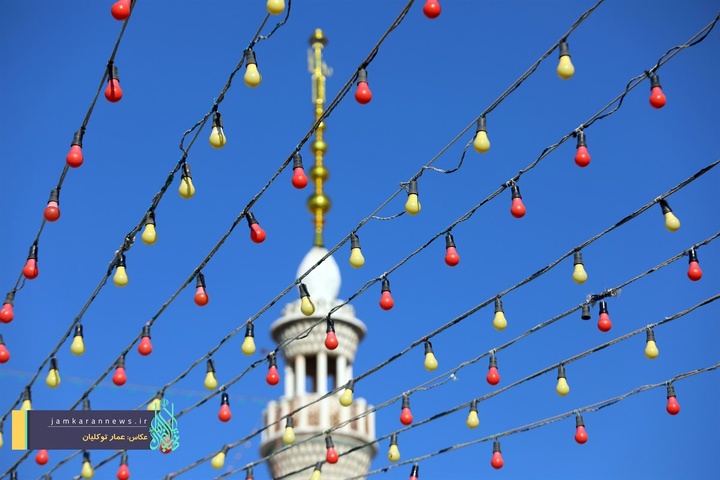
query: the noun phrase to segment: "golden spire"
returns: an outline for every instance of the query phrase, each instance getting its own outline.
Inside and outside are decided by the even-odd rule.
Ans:
[[[315,238],[314,245],[320,247],[324,246],[323,237],[324,216],[330,209],[330,199],[324,194],[323,189],[324,182],[328,179],[329,173],[323,164],[323,157],[328,147],[323,139],[325,124],[321,121],[315,133],[315,138],[311,146],[311,150],[315,157],[315,165],[310,171],[310,177],[315,185],[315,193],[310,196],[307,203],[309,211],[314,215],[315,231]],[[312,74],[312,90],[315,109],[315,122],[324,114],[325,96],[325,83],[326,77],[331,75],[332,71],[324,62],[322,58],[322,49],[328,42],[321,29],[316,29],[309,41],[312,47],[308,55],[309,70]]]

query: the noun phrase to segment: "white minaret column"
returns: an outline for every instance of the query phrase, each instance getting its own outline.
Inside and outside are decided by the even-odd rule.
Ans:
[[[344,355],[339,355],[336,359],[336,387],[344,385],[350,378],[346,376],[347,372],[347,359]]]
[[[319,395],[323,395],[328,392],[327,383],[327,354],[323,351],[317,352],[317,392]],[[329,428],[330,424],[330,417],[328,399],[319,403],[319,419],[321,428],[324,429]]]
[[[306,392],[305,386],[306,378],[306,360],[304,355],[298,355],[295,359],[295,384],[296,386],[295,391],[296,395],[304,395]]]
[[[289,365],[285,365],[285,382],[284,386],[285,388],[285,397],[290,398],[294,396],[294,388],[296,387],[295,382],[294,369]]]

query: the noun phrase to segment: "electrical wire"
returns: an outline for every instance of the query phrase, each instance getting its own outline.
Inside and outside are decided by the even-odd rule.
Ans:
[[[662,320],[628,333],[559,362],[553,364],[506,386],[474,399],[478,404],[486,400],[518,386],[549,372],[554,371],[560,366],[574,362],[606,348],[610,346],[628,339],[647,330],[679,319],[699,308],[712,303],[720,298],[720,292],[695,305]],[[379,442],[390,437],[394,433],[398,434],[431,422],[471,406],[472,400],[439,413],[420,421],[414,422],[410,425],[360,445],[354,447],[340,454],[341,457],[348,454]],[[280,480],[313,467],[317,463],[313,463],[274,479]]]
[[[213,105],[210,112],[183,134],[180,144],[183,155],[171,171],[162,187],[153,197],[150,208],[143,215],[142,219],[125,237],[122,245],[115,253],[109,265],[106,273],[56,346],[41,364],[37,371],[25,388],[31,388],[45,366],[72,333],[74,328],[80,321],[85,313],[107,282],[121,255],[130,249],[136,236],[145,224],[148,213],[154,212],[167,189],[172,183],[175,175],[184,165],[190,150],[208,119],[217,109],[231,85],[234,77],[244,63],[248,50],[262,40],[268,39],[282,26],[287,22],[291,10],[292,0],[288,0],[285,18],[275,26],[268,35],[261,35],[261,31],[271,14],[266,14],[248,47],[244,50],[240,61],[229,77]],[[107,75],[107,70],[89,110],[82,127],[83,133]],[[129,17],[124,23],[118,40],[112,53],[108,66],[111,67],[126,25],[129,20]],[[22,393],[11,407],[0,419],[0,426],[4,422],[11,412],[22,400]],[[187,147],[182,146],[185,138],[196,129],[196,132]],[[27,453],[15,464],[14,468],[27,458]],[[193,276],[187,281],[183,287],[190,283],[198,272],[194,272]],[[62,180],[69,167],[66,165],[63,170]],[[0,478],[4,478],[12,470],[8,470]],[[170,301],[162,307],[161,312],[169,305]],[[221,245],[229,235],[229,231],[222,240]],[[47,221],[43,218],[41,230],[45,223]],[[133,0],[131,9],[133,8],[136,0]],[[239,223],[239,218],[232,227]]]
[[[428,381],[420,386],[369,410],[363,414],[348,421],[354,421],[387,405],[394,403],[403,396],[425,388],[430,384],[434,384],[444,377],[451,378],[461,369],[477,362],[487,356],[505,349],[523,338],[544,328],[580,309],[586,304],[615,294],[625,287],[652,273],[653,273],[687,255],[690,250],[697,249],[710,243],[720,236],[720,231],[714,235],[698,243],[678,254],[638,275],[616,286],[598,294],[590,295],[588,300],[532,328],[515,338],[473,359],[463,363],[454,369]],[[288,415],[292,415],[319,402],[345,388],[344,384],[325,395],[294,410],[283,417],[248,436],[228,445],[228,450],[245,443],[263,431],[279,423]],[[181,416],[193,409],[205,403],[220,392],[238,381],[258,364],[264,363],[265,359],[257,361],[238,376],[227,383],[217,392],[210,394],[204,399],[180,412],[177,417]],[[354,383],[366,377],[380,368],[376,367],[354,378]],[[192,466],[165,477],[166,480],[170,479],[196,466]],[[426,335],[411,345],[416,346],[432,337]],[[309,438],[311,439],[329,433],[342,426],[341,424],[321,434]],[[280,452],[280,450],[250,465],[254,466]],[[213,458],[216,452],[198,461],[198,465]],[[408,347],[402,354],[408,351],[413,347]],[[492,299],[484,304],[491,303]],[[204,358],[197,362],[199,364]]]
[[[400,352],[387,359],[354,379],[356,382],[383,368],[407,353],[414,348],[475,313],[497,299],[539,277],[559,264],[563,260],[607,234],[623,225],[650,208],[656,203],[683,188],[712,169],[719,164],[720,160],[716,161],[700,170],[668,191],[619,221],[615,224],[569,251],[558,259],[542,268],[517,284],[501,292],[457,317],[434,331],[417,340]],[[264,358],[255,361],[238,376],[225,384],[219,389],[180,413],[178,417],[203,404],[241,379],[244,375],[269,359],[269,356],[274,354],[292,341],[306,337],[313,328],[322,323],[337,309],[350,302],[373,283],[368,282],[364,287],[354,294],[346,301],[335,307],[324,317],[300,334],[278,345],[276,349]],[[191,370],[208,358],[223,344],[245,326],[241,325],[228,335],[215,347],[207,354],[197,360],[174,380],[170,382],[160,389],[157,395],[162,396],[169,387],[187,376]],[[75,403],[71,409],[76,408],[115,366],[114,361],[93,385]],[[326,397],[322,397],[295,410],[294,414]],[[125,350],[127,354],[137,339]],[[255,433],[256,434],[272,425],[269,425]],[[151,398],[138,408],[148,404]],[[602,297],[595,296],[593,302]],[[326,396],[330,395],[335,392],[330,392]]]
[[[185,162],[188,151],[197,137],[202,127],[217,108],[217,104],[224,98],[224,94],[229,87],[233,76],[241,68],[245,55],[231,76],[212,109],[205,117],[184,133],[180,143],[183,156],[171,173],[162,189],[154,197],[152,206],[143,217],[142,221],[126,236],[123,245],[116,253],[108,268],[107,273],[86,306],[87,308],[105,284],[122,253],[130,248],[135,236],[143,226],[148,213],[154,210],[166,189],[172,184],[173,177]],[[184,283],[161,308],[160,310],[146,325],[151,325],[179,294],[191,282],[210,259],[219,249],[248,211],[292,159],[294,154],[301,149],[305,142],[310,138],[321,122],[325,120],[349,91],[357,76],[356,72],[331,102],[326,110],[293,152],[271,179],[249,203],[205,259]],[[531,68],[495,101],[487,111],[492,110],[534,72],[542,61],[554,51],[562,39],[553,45]],[[383,35],[361,66],[361,68],[367,67],[377,54],[380,46],[385,39],[404,19],[415,0],[409,2],[387,31]],[[349,235],[341,243],[280,294],[269,304],[253,317],[256,318],[269,309],[333,252],[341,247],[348,239]],[[49,360],[71,334],[73,328],[80,320],[86,308],[80,314],[71,325],[62,341],[40,366],[32,384]],[[604,0],[600,1],[583,13],[562,38],[564,39],[582,23]],[[199,127],[198,131],[187,148],[184,148],[183,143],[186,136]],[[14,404],[16,405],[21,401],[22,395]],[[142,336],[138,335],[133,344]],[[271,34],[281,25],[279,23]],[[132,345],[124,352],[126,353],[131,349]],[[0,423],[6,418],[7,414],[0,421]],[[443,152],[434,157],[439,157]]]
[[[676,51],[675,49],[676,52],[679,51],[679,47],[675,47]],[[671,57],[672,59],[672,55],[668,57],[667,60],[664,61],[666,61],[670,59]],[[696,42],[695,43],[695,44],[700,42],[701,41],[703,40],[701,39]],[[191,282],[192,278],[194,278],[194,274],[188,282],[188,284],[190,280]],[[589,123],[588,123],[584,126],[587,126],[591,123],[593,123],[591,122]],[[377,50],[376,52],[377,49],[375,49],[375,53],[377,53]],[[190,132],[191,130],[192,132],[192,129],[187,132],[186,133]],[[208,118],[206,115],[206,120]],[[381,277],[379,278],[383,278],[385,277]],[[380,279],[376,280],[376,281],[380,281],[378,280]],[[194,138],[197,138],[197,134],[196,137]],[[321,263],[320,261],[318,264]],[[707,35],[708,34],[704,35],[707,36]],[[374,57],[374,55],[371,56]],[[185,287],[187,285],[186,283]],[[164,305],[167,306],[167,305],[168,304]],[[621,99],[620,102],[622,101]],[[619,104],[618,107],[619,109]],[[627,93],[626,91],[625,93]],[[181,144],[182,145],[182,141]],[[180,147],[182,148],[182,146]],[[292,288],[291,286],[290,288]],[[405,11],[405,13],[406,13],[406,12]],[[716,20],[717,22],[717,19]],[[394,28],[394,27],[393,26],[393,28]],[[709,32],[708,31],[708,33],[709,33]],[[704,40],[704,37],[703,38]],[[690,44],[690,46],[691,46],[691,45]],[[236,71],[237,71],[237,70],[236,69]],[[634,86],[633,87],[634,89]],[[208,116],[209,116],[209,115],[208,114]],[[593,119],[593,121],[594,121],[594,120]],[[194,127],[193,126],[193,128],[194,128]],[[194,141],[194,140],[193,139],[193,141]],[[191,143],[191,145],[192,145],[192,144]],[[189,147],[188,146],[188,148],[189,148]],[[548,151],[548,153],[549,153],[549,152]],[[287,162],[286,161],[286,163],[287,163]],[[518,176],[518,178],[519,178],[519,177]],[[329,255],[328,254],[328,256],[329,256]],[[309,272],[308,271],[308,273],[309,273]],[[107,280],[107,277],[106,278]],[[296,283],[297,283],[297,282],[296,281]],[[288,288],[288,290],[289,290],[289,289]],[[68,335],[69,337],[69,334]],[[42,370],[42,367],[41,368]]]
[[[416,463],[439,455],[470,446],[529,431],[572,417],[578,414],[588,412],[593,413],[616,404],[630,397],[656,388],[660,388],[694,376],[716,370],[720,367],[720,363],[677,375],[663,382],[644,385],[618,396],[561,414],[495,434],[463,443],[455,444],[431,453],[410,459],[388,466],[373,470],[361,476],[349,477],[344,480],[356,480],[380,473],[385,473],[389,470],[412,463]]]
[[[116,40],[102,77],[98,88],[89,106],[79,130],[84,135],[95,107],[97,101],[108,76],[108,70],[113,64],[128,23],[132,14],[123,22],[119,35]],[[13,294],[22,289],[25,284],[25,278],[21,271],[11,291]],[[70,167],[66,163],[62,170],[55,188],[60,191]],[[39,228],[31,245],[38,245],[42,233],[47,220],[43,217]],[[131,7],[131,12],[134,7],[137,0],[132,0]]]

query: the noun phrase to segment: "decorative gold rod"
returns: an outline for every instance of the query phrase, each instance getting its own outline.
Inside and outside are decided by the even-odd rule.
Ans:
[[[315,229],[315,238],[314,245],[320,247],[324,246],[323,236],[324,216],[329,211],[331,204],[329,197],[325,195],[323,189],[324,183],[329,177],[329,172],[323,164],[323,159],[327,146],[323,139],[323,134],[325,127],[325,123],[321,121],[315,133],[315,138],[310,148],[315,157],[315,165],[310,171],[310,177],[315,184],[315,193],[310,196],[307,203],[308,208],[314,217]],[[315,107],[315,121],[319,120],[324,112],[325,98],[325,85],[326,77],[331,75],[332,71],[324,62],[322,58],[322,49],[329,43],[321,29],[316,29],[309,41],[312,48],[308,53],[309,70],[312,74],[312,86],[313,100]]]

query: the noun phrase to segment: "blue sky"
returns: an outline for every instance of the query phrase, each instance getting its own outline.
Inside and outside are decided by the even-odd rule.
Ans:
[[[454,318],[516,284],[718,159],[720,143],[712,121],[720,103],[716,94],[718,29],[704,42],[681,52],[658,71],[668,104],[659,110],[649,107],[649,80],[629,93],[619,111],[585,130],[592,163],[585,169],[574,165],[575,140],[567,141],[519,181],[527,213],[521,220],[511,217],[509,189],[453,229],[461,264],[448,268],[442,236],[390,275],[395,307],[388,312],[379,309],[379,283],[352,302],[369,331],[356,357],[355,374],[364,372]],[[7,411],[89,298],[127,232],[138,223],[180,156],[180,135],[207,113],[265,14],[265,2],[139,0],[115,59],[124,98],[113,105],[100,96],[85,135],[83,167],[69,171],[60,195],[61,220],[45,226],[39,245],[39,276],[16,294],[14,322],[0,325],[11,359],[0,367],[0,415]],[[189,201],[177,195],[178,176],[156,210],[158,242],[148,247],[138,240],[127,254],[128,287],[105,286],[83,317],[87,353],[73,357],[68,339],[57,354],[63,381],[58,389],[46,388],[44,368],[33,389],[34,409],[67,409],[80,398],[184,281],[306,134],[313,122],[306,40],[319,27],[331,41],[323,53],[334,74],[327,81],[328,97],[335,97],[407,2],[396,1],[338,2],[295,0],[287,24],[255,47],[262,85],[249,90],[238,76],[220,107],[228,143],[221,151],[208,146],[209,124],[188,156],[197,192]],[[440,18],[427,20],[418,0],[367,69],[374,100],[361,106],[349,94],[326,122],[329,211],[325,246],[332,247],[414,175],[553,45],[594,1],[443,1]],[[557,78],[555,51],[520,88],[486,117],[492,149],[482,156],[470,148],[461,169],[450,176],[427,170],[419,180],[421,214],[368,222],[359,232],[367,264],[357,271],[348,265],[349,243],[334,254],[343,274],[341,298],[347,298],[450,225],[622,92],[630,79],[652,67],[667,50],[686,41],[718,15],[720,2],[607,1],[568,38],[575,74],[569,81]],[[49,192],[57,183],[72,136],[82,122],[122,24],[110,16],[111,2],[9,2],[0,21],[0,120],[4,159],[0,206],[6,233],[0,241],[0,294],[12,289],[40,223]],[[577,446],[573,418],[502,439],[505,467],[496,471],[490,465],[492,441],[422,460],[420,478],[709,478],[720,466],[713,434],[719,425],[717,371],[676,382],[681,414],[668,416],[664,388],[650,390],[584,417],[590,440]],[[716,192],[720,170],[716,168],[667,198],[683,227],[668,233],[658,204],[582,251],[589,280],[581,286],[572,282],[572,258],[503,298],[508,328],[494,331],[492,304],[432,339],[439,371],[425,372],[421,346],[359,383],[355,394],[377,405],[512,339],[532,327],[642,273],[718,232]],[[108,376],[90,396],[94,409],[134,409],[288,287],[313,240],[313,226],[305,204],[310,191],[293,189],[289,166],[251,209],[269,236],[260,246],[251,242],[244,221],[204,269],[211,303],[202,309],[193,304],[194,285],[183,291],[152,326],[153,355],[141,358],[133,348],[127,359],[128,384],[116,388]],[[717,362],[718,301],[654,330],[661,356],[651,362],[643,356],[644,335],[638,335],[566,366],[571,394],[558,397],[553,371],[479,404],[480,427],[468,430],[465,409],[400,435],[401,461],[568,412]],[[588,323],[575,313],[497,353],[502,387],[600,344],[684,310],[718,293],[720,247],[716,241],[697,250],[704,276],[698,283],[687,280],[687,257],[629,285],[607,303],[614,328],[606,334],[597,330],[597,304]],[[282,386],[268,387],[262,365],[229,389],[233,418],[227,425],[217,421],[219,395],[181,419],[182,447],[172,454],[130,451],[132,479],[158,479],[262,427],[263,405],[282,394]],[[485,381],[487,359],[460,370],[455,381],[411,397],[416,422],[493,391]],[[241,334],[213,355],[220,383],[234,378],[254,360],[240,354]],[[166,393],[179,409],[204,397],[204,363]],[[258,351],[274,349],[268,330],[287,302],[297,299],[294,289],[255,322]],[[229,452],[225,468],[233,470],[259,458],[258,438]],[[50,451],[50,464],[40,468],[31,457],[18,468],[19,479],[37,478],[72,451]],[[377,434],[386,435],[400,428],[398,403],[376,413]],[[454,168],[473,132],[468,132],[433,164],[439,168]],[[0,475],[21,456],[11,448],[8,421],[0,454]],[[81,472],[79,456],[53,473],[66,479]],[[405,195],[396,196],[378,215],[391,216],[403,210]],[[387,467],[388,440],[383,440],[371,468]],[[219,472],[204,464],[183,478],[214,478]],[[410,465],[377,474],[377,478],[408,478]],[[94,477],[115,479],[115,459]],[[270,478],[265,467],[256,469],[255,480]],[[307,145],[302,150],[307,168],[312,162]],[[108,454],[92,452],[95,463]]]

